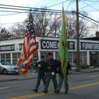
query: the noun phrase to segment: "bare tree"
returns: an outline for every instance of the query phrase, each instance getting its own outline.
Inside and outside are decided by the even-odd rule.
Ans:
[[[68,30],[69,38],[76,38],[77,33],[76,32],[76,21],[74,17],[70,18],[68,18]],[[83,20],[80,19],[79,24],[79,37],[82,38],[87,36],[88,34],[87,27]]]
[[[46,9],[44,8],[45,9],[40,9],[39,13],[33,14],[32,14],[31,18],[32,16],[33,22],[33,26],[36,36],[48,36],[53,35],[51,36],[56,36],[59,28],[59,22],[56,15],[53,15],[48,12],[42,11],[42,10]],[[29,20],[29,15],[27,18],[23,23],[19,24],[15,24],[12,29],[12,31],[16,33],[17,37],[19,37],[19,33],[21,36],[25,31],[26,33],[26,29],[28,25],[29,21],[28,18]]]
[[[50,36],[57,37],[59,34],[61,20],[59,19],[61,19],[60,15],[57,15],[54,13],[43,11],[47,8],[41,8],[43,9],[38,9],[40,10],[36,12],[38,13],[32,13],[31,18],[32,16],[33,22],[33,26],[36,36]],[[69,15],[67,20],[68,22],[67,31],[68,29],[69,38],[76,38],[76,33],[77,35],[76,30],[76,21],[75,17],[71,17]],[[16,32],[17,36],[19,36],[25,34],[26,30],[26,27],[28,24],[29,19],[28,21],[29,15],[26,20],[21,24],[18,24],[14,25],[13,30],[13,32]],[[80,19],[80,24],[79,22],[80,26],[80,31],[79,29],[80,34],[80,38],[85,37],[87,33],[87,30],[86,25],[83,20]]]
[[[25,22],[21,23],[18,23],[13,25],[11,31],[12,29],[13,34],[17,37],[19,38],[24,37],[26,31],[26,27]]]
[[[49,30],[47,34],[47,36],[51,35],[55,37],[59,36],[59,33],[60,21],[58,18],[60,17],[55,15],[57,14],[53,15],[51,19],[53,20],[51,22],[50,20],[49,26]]]
[[[47,16],[47,12],[43,12],[41,9],[40,13],[38,13],[34,15],[33,16],[34,21],[33,19],[34,27],[35,31],[37,36],[45,36],[46,32],[47,32],[47,28],[49,19]]]
[[[13,35],[5,28],[1,28],[0,33],[0,40],[5,40],[13,38]]]

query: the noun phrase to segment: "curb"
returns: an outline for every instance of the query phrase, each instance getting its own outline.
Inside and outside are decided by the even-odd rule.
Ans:
[[[28,77],[24,78],[26,77],[22,77],[20,78],[16,78],[8,79],[0,80],[0,82],[6,82],[13,81],[17,81],[26,80],[35,79],[37,77]],[[87,73],[98,72],[99,72],[99,70],[97,69],[95,70],[83,71],[78,71],[80,72],[75,71],[71,71],[70,74],[70,75],[75,74]]]
[[[3,78],[1,74],[1,77],[0,82],[6,82],[13,81],[17,81],[26,80],[35,79],[36,77],[34,73],[30,73],[30,74],[25,76],[19,75],[12,76],[12,77],[8,75],[3,75]]]
[[[14,81],[18,81],[25,80],[36,79],[32,77],[28,78],[24,78],[16,79],[15,78],[11,79],[0,80],[0,82],[5,82]]]
[[[83,73],[90,73],[95,72],[99,72],[99,69],[95,70],[90,70],[78,71],[80,72],[74,71],[70,72],[70,74],[74,74]]]

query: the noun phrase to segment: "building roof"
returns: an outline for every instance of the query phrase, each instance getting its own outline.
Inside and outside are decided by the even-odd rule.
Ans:
[[[94,40],[99,41],[99,37],[91,37],[87,38],[81,38],[84,40]]]

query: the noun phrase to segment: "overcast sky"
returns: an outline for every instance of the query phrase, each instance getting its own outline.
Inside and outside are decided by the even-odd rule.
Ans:
[[[64,4],[65,10],[75,10],[75,6],[76,6],[74,1],[77,1],[75,0],[0,0],[0,4],[14,5],[19,6],[35,7],[39,8],[42,7],[46,7],[54,9],[59,9],[61,10],[62,3],[61,5],[60,2],[65,1]],[[80,0],[79,7],[81,12],[82,11],[86,11],[90,17],[95,18],[93,19],[99,20],[99,9],[98,4],[99,6],[99,0]],[[27,14],[12,13],[4,12],[0,12],[0,24],[4,26],[6,26],[4,25],[8,26],[16,22],[22,22],[27,16]],[[2,10],[1,8],[0,10]]]

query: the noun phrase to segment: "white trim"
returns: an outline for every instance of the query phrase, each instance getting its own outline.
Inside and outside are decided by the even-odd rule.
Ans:
[[[87,51],[87,65],[90,65],[90,53],[91,52]]]
[[[12,53],[10,53],[11,60],[11,64],[13,64],[13,58],[12,60],[13,56],[12,58]]]
[[[53,54],[53,58],[56,59],[56,54],[54,50]]]
[[[39,49],[38,52],[38,60],[41,60],[41,56],[40,58],[41,54]]]

